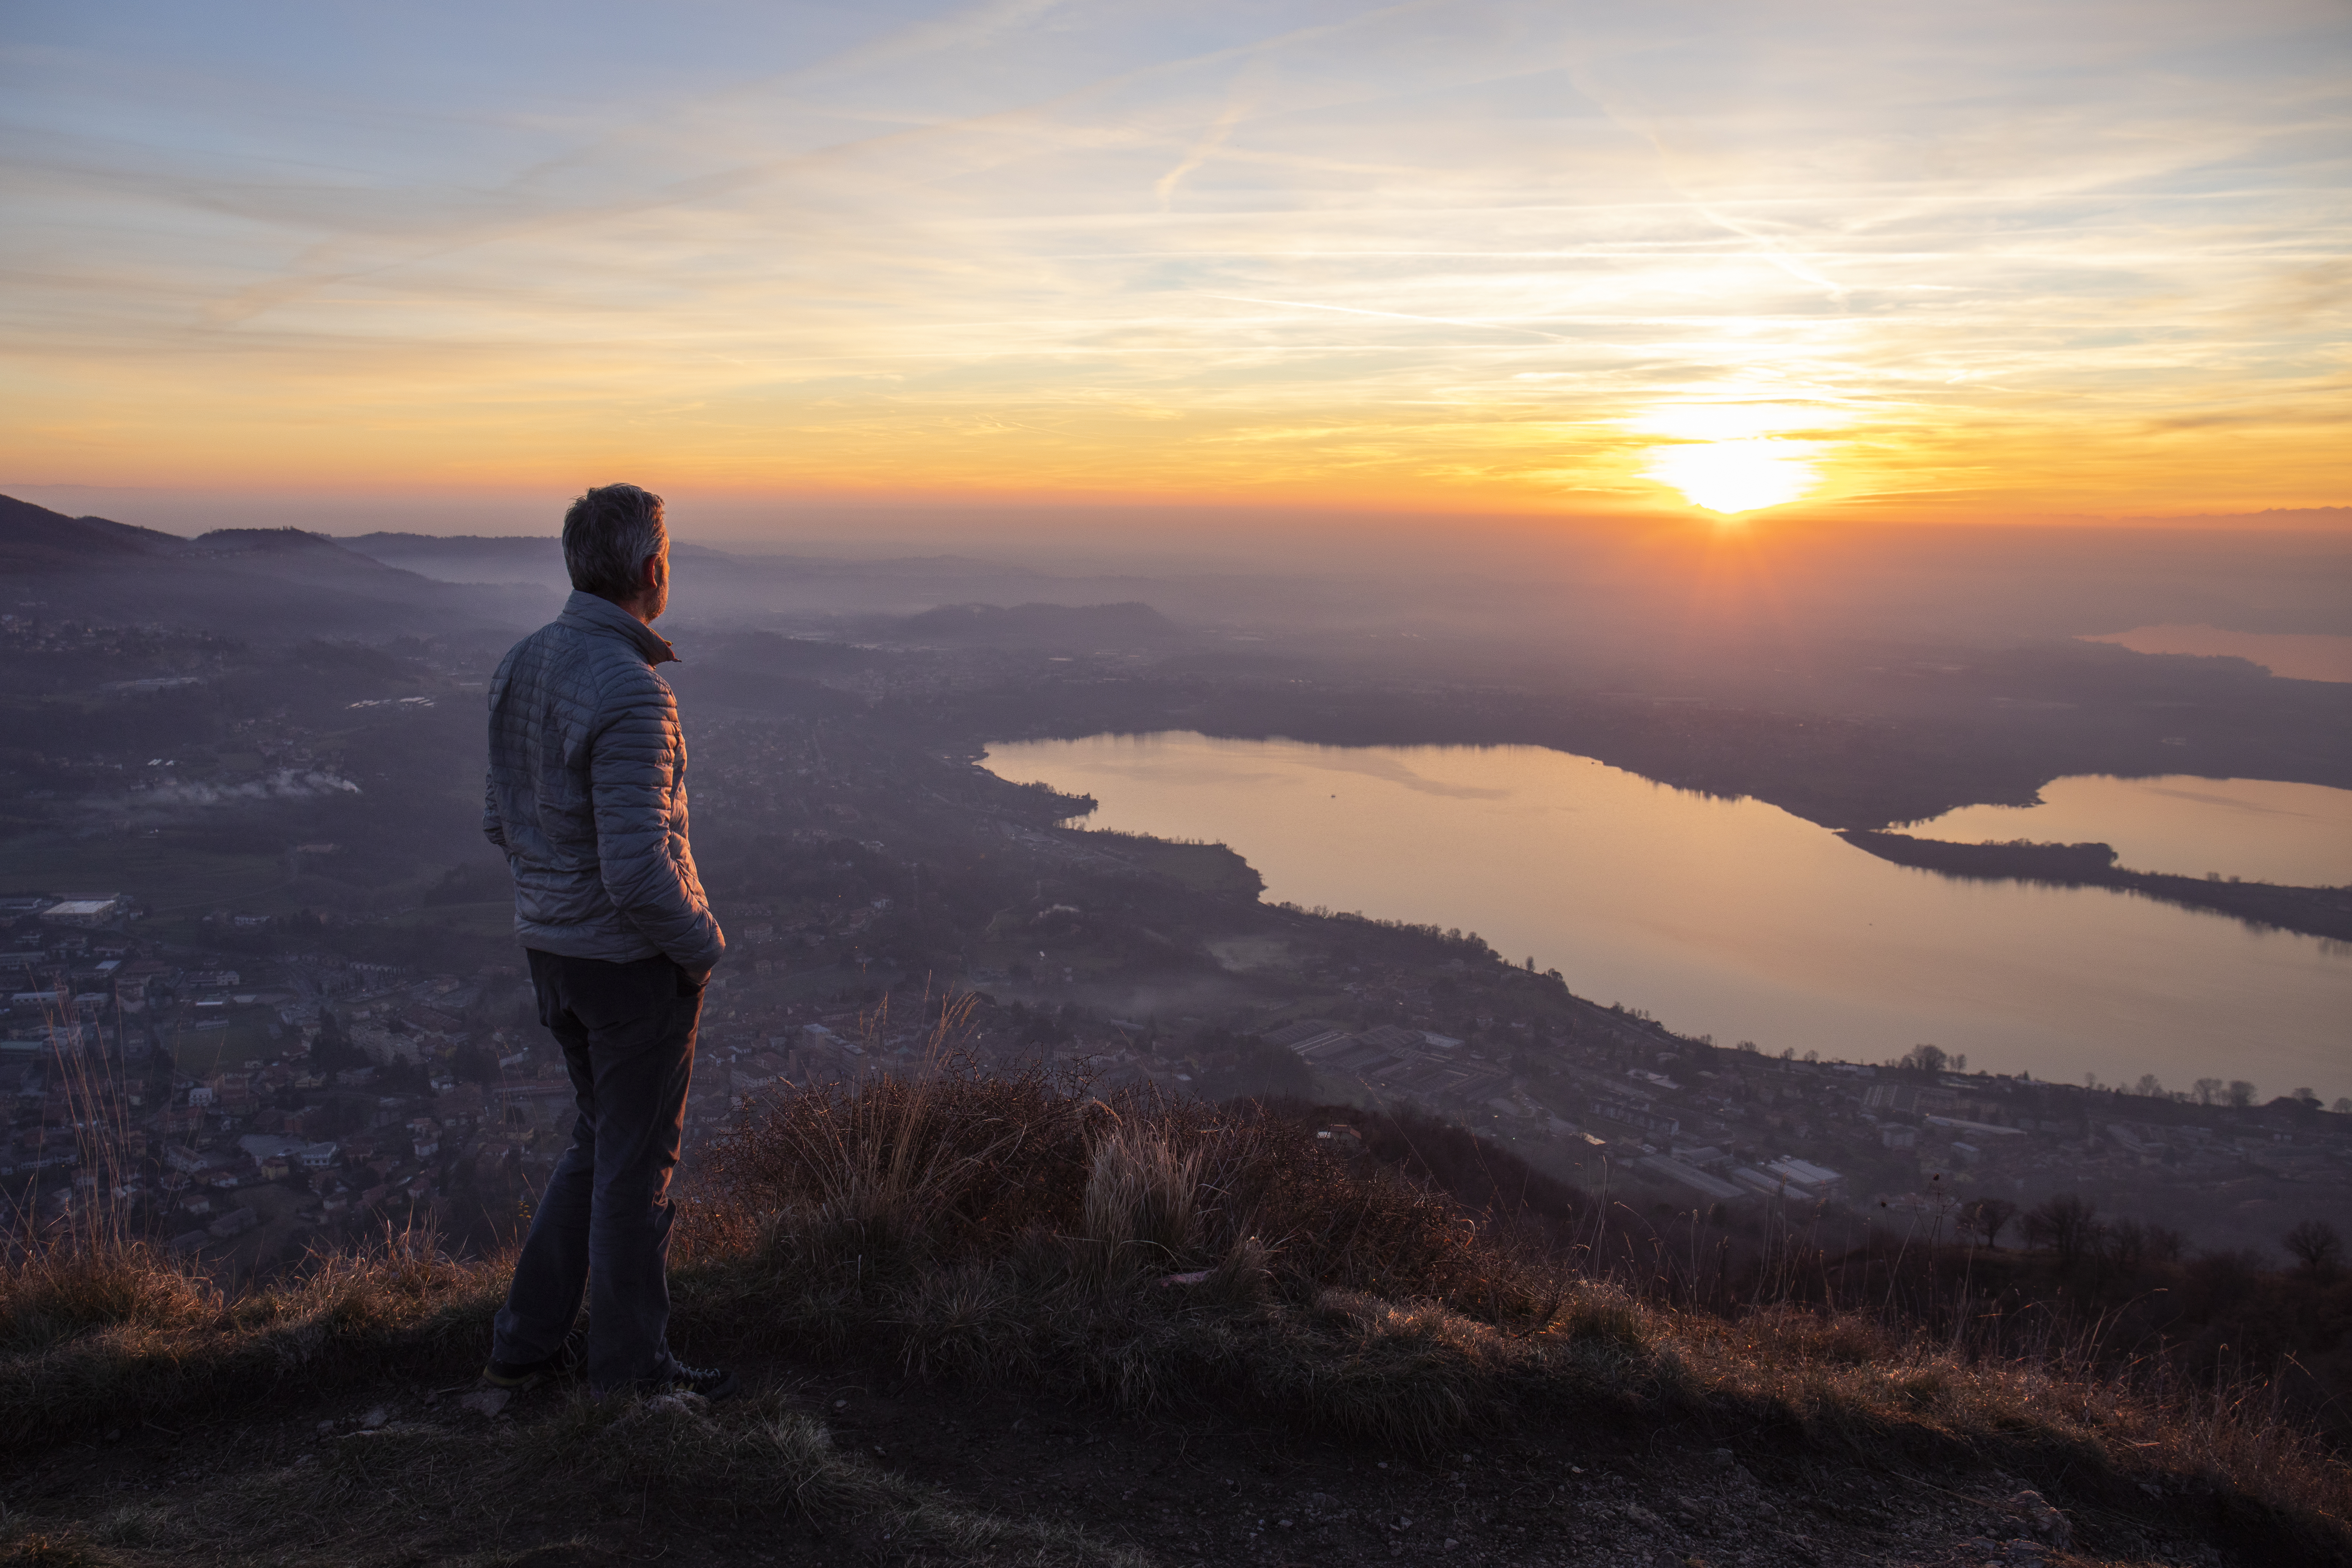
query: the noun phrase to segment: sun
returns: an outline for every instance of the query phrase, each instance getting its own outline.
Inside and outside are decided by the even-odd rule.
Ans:
[[[1809,458],[1810,444],[1762,438],[1675,444],[1656,449],[1643,470],[1649,477],[1678,490],[1693,504],[1727,516],[1780,505],[1804,496],[1817,486],[1821,474]]]

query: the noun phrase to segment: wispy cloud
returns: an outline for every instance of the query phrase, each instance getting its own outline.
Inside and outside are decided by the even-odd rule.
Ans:
[[[1478,4],[1077,6],[1031,0],[950,7],[700,6],[687,18],[590,6],[551,26],[428,3],[370,19],[304,9],[197,20],[157,4],[27,9],[0,56],[0,321],[1,484],[540,483],[592,461],[732,488],[913,488],[1394,499],[1479,509],[1670,500],[1646,478],[1659,410],[1785,407],[1846,505],[2147,512],[2343,501],[2352,479],[2335,426],[2352,312],[2352,154],[2342,140],[2352,48],[2333,0],[2217,8],[2169,0],[1945,8]]]

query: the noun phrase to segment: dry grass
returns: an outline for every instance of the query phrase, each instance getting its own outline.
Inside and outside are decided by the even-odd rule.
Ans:
[[[704,1158],[701,1195],[688,1230],[699,1257],[764,1253],[820,1272],[848,1267],[860,1278],[889,1282],[946,1268],[1024,1260],[1033,1268],[1055,1253],[1107,1279],[1217,1268],[1242,1253],[1260,1256],[1274,1294],[1301,1303],[1330,1286],[1435,1300],[1479,1318],[1538,1320],[1557,1308],[1558,1270],[1523,1264],[1487,1242],[1456,1203],[1381,1167],[1321,1152],[1305,1122],[1240,1108],[1171,1100],[1129,1089],[1101,1097],[1039,1072],[995,1077],[951,1060],[929,1076],[793,1090],[757,1106]]]
[[[891,1357],[910,1373],[1085,1391],[1143,1411],[1213,1400],[1310,1429],[1426,1451],[1473,1427],[1542,1413],[1708,1422],[1726,1410],[1865,1463],[1939,1467],[1975,1461],[2074,1483],[2231,1498],[2291,1537],[2309,1528],[2337,1542],[2352,1510],[2352,1473],[2271,1398],[2200,1389],[2152,1363],[2121,1373],[2050,1346],[2035,1356],[1990,1357],[1853,1315],[1786,1308],[1730,1319],[1658,1307],[1535,1253],[1505,1216],[1471,1215],[1432,1188],[1322,1151],[1305,1121],[1227,1109],[1088,1095],[1039,1078],[988,1079],[951,1069],[929,1079],[783,1095],[742,1125],[720,1162],[716,1204],[761,1239],[713,1279],[709,1325]],[[728,1309],[756,1301],[750,1322]]]
[[[166,1330],[208,1321],[219,1312],[220,1294],[206,1282],[182,1270],[144,1241],[67,1238],[30,1247],[0,1278],[0,1354],[38,1353],[92,1331],[124,1327]]]
[[[2214,1392],[2154,1360],[2116,1373],[2086,1354],[1993,1355],[1857,1316],[1790,1308],[1727,1318],[1646,1303],[1612,1281],[1582,1277],[1498,1215],[1481,1215],[1368,1157],[1335,1155],[1305,1121],[1281,1114],[1088,1090],[1040,1074],[994,1078],[950,1062],[925,1076],[783,1093],[755,1108],[709,1156],[674,1282],[676,1340],[698,1358],[761,1351],[880,1359],[911,1373],[1090,1394],[1139,1413],[1214,1404],[1304,1429],[1411,1450],[1438,1449],[1469,1429],[1528,1419],[1754,1426],[1864,1465],[1932,1470],[1982,1464],[2080,1495],[2189,1497],[2285,1549],[2321,1555],[2346,1550],[2352,1474],[2262,1388]],[[179,1409],[473,1369],[507,1276],[502,1263],[455,1263],[410,1235],[356,1256],[319,1258],[302,1277],[226,1301],[152,1252],[114,1243],[27,1255],[0,1282],[0,1446],[19,1449]],[[521,1438],[512,1455],[448,1459],[448,1507],[510,1460],[572,1477],[583,1496],[654,1499],[648,1476],[727,1477],[730,1506],[887,1521],[892,1534],[928,1529],[960,1553],[994,1550],[918,1494],[827,1453],[808,1424],[767,1405],[716,1420],[581,1407]],[[444,1436],[395,1435],[350,1447],[346,1468],[413,1447],[415,1474],[436,1474]]]
[[[508,1271],[498,1264],[461,1263],[440,1253],[430,1232],[390,1233],[366,1251],[320,1256],[299,1276],[225,1301],[208,1282],[143,1246],[64,1243],[28,1249],[0,1286],[9,1334],[0,1362],[0,1451],[40,1447],[197,1406],[233,1407],[272,1396],[366,1384],[404,1371],[437,1371],[478,1365]]]
[[[1509,1393],[1560,1346],[1606,1344],[1613,1373],[1640,1384],[1647,1352],[1616,1297],[1490,1247],[1457,1205],[1385,1169],[1324,1152],[1304,1122],[1129,1092],[1099,1097],[1038,1074],[998,1078],[952,1064],[929,1077],[788,1092],[754,1110],[708,1159],[698,1225],[707,1267],[679,1289],[681,1322],[749,1344],[808,1344],[894,1357],[907,1372],[1093,1392],[1142,1412],[1219,1399],[1319,1429],[1424,1449],[1510,1405]],[[722,1261],[719,1237],[747,1238],[741,1253]]]
[[[2352,1470],[2287,1409],[2269,1384],[2219,1389],[2189,1384],[2156,1361],[2119,1373],[2101,1369],[2088,1357],[1972,1357],[1943,1337],[1894,1331],[1865,1316],[1786,1310],[1759,1311],[1732,1321],[1699,1315],[1677,1316],[1660,1327],[1699,1384],[1801,1434],[1811,1446],[1839,1450],[1864,1463],[1937,1467],[1966,1458],[2030,1476],[2065,1477],[2077,1494],[2096,1495],[2103,1488],[2137,1508],[2148,1495],[2204,1500],[2264,1536],[2297,1543],[2316,1562],[2352,1547]]]

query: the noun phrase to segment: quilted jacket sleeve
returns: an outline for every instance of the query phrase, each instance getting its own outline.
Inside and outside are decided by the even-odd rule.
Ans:
[[[499,807],[495,770],[486,770],[486,783],[485,802],[481,826],[485,837],[494,846],[503,850],[508,848]]]
[[[590,748],[590,778],[598,859],[604,889],[617,910],[675,963],[699,974],[715,965],[724,950],[724,939],[705,901],[687,841],[683,785],[684,745],[674,700],[667,685],[648,667],[640,666],[605,682]]]

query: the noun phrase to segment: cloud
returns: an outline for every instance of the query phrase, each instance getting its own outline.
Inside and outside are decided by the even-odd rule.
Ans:
[[[1480,507],[1648,495],[1646,410],[1770,401],[1821,441],[1830,493],[2101,510],[2222,510],[2344,500],[2352,467],[2313,418],[2346,331],[2347,44],[2326,5],[2005,4],[1933,13],[1799,4],[1636,8],[1535,4],[1079,7],[1022,0],[947,9],[703,6],[688,26],[591,7],[556,37],[428,3],[370,23],[319,12],[194,25],[164,6],[39,10],[0,57],[0,183],[14,220],[0,235],[0,325],[15,349],[0,480],[91,483],[553,482],[593,458],[740,488],[865,487],[1410,498]],[[446,46],[462,18],[481,35],[459,59]],[[1134,407],[1181,414],[1139,431]]]

